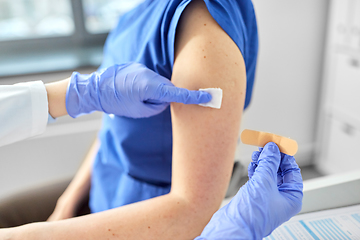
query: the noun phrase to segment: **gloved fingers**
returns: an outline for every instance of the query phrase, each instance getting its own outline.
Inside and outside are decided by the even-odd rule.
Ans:
[[[254,174],[255,170],[257,166],[257,164],[253,162],[250,162],[249,166],[248,167],[248,176],[250,180]]]
[[[282,163],[282,158],[283,160],[284,153],[281,152],[280,154],[281,154],[280,166],[279,166],[277,174],[277,186],[279,187],[283,182],[283,177],[281,169],[281,167],[280,167]]]
[[[168,85],[162,84],[158,91],[159,91],[152,100],[158,100],[164,102],[170,103],[171,102],[175,102],[187,104],[195,104],[206,103],[210,101],[212,97],[211,94],[202,91],[190,90],[184,88],[180,88],[170,85]]]
[[[133,113],[131,117],[134,118],[145,118],[153,116],[159,114],[165,110],[170,104],[168,103],[158,103],[144,102],[144,103],[141,109],[139,109],[138,114]],[[143,111],[146,107],[147,111]]]
[[[252,154],[251,158],[253,162],[257,163],[258,160],[261,152],[259,151],[254,151]]]
[[[280,168],[282,172],[283,172],[290,169],[299,168],[299,167],[295,160],[294,156],[292,156],[285,154],[282,153],[281,160]]]
[[[143,102],[146,104],[148,104],[159,105],[164,104],[164,102],[160,100],[153,99],[149,99]],[[165,104],[169,105],[169,103],[165,103]]]
[[[283,183],[283,178],[282,173],[279,168],[277,175],[277,185],[278,187],[282,185]]]
[[[288,211],[293,213],[290,215],[295,215],[300,212],[302,207],[303,191],[303,185],[302,181],[297,183],[283,183],[278,189],[281,195],[286,199],[287,199],[288,204],[292,207],[288,209]]]
[[[257,166],[257,163],[260,153],[259,151],[254,151],[251,156],[252,162],[251,161],[248,167],[248,176],[250,180],[253,175]]]
[[[255,173],[260,172],[263,174],[270,174],[272,178],[276,181],[277,181],[277,174],[279,167],[281,159],[280,151],[278,147],[275,143],[271,142],[270,142],[265,145],[265,146],[261,152],[258,159],[258,166],[255,171]]]
[[[257,163],[260,153],[259,151],[254,151],[251,156],[252,162],[251,161],[248,167],[248,176],[250,180],[253,175],[257,166]]]
[[[303,182],[301,174],[301,171],[296,162],[294,157],[284,154],[280,167],[282,176],[283,182],[277,189],[289,199],[291,197],[293,204],[294,202],[293,206],[296,206],[296,212],[299,212],[301,209],[301,204],[303,196]]]
[[[284,194],[290,194],[295,198],[301,198],[302,200],[303,192],[303,183],[301,182],[297,182],[295,183],[284,183],[279,186],[278,185],[278,190]]]
[[[284,183],[301,183],[303,182],[301,174],[301,171],[293,156],[287,155],[285,153],[282,159],[280,167],[283,180]]]

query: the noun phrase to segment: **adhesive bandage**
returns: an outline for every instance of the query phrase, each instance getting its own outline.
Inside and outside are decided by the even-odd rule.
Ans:
[[[199,89],[199,91],[202,91],[210,93],[212,96],[212,97],[211,101],[207,103],[204,103],[198,104],[205,107],[209,107],[219,109],[221,108],[223,93],[223,92],[221,88],[207,88],[205,89]]]
[[[255,146],[264,147],[268,142],[272,142],[276,143],[280,150],[280,152],[287,154],[292,156],[295,155],[298,149],[298,145],[296,141],[288,138],[270,133],[245,129],[241,134],[241,139],[242,143]]]

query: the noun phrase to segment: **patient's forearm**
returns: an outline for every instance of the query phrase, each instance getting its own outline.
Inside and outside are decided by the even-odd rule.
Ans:
[[[83,195],[89,192],[90,187],[91,171],[92,165],[99,148],[99,141],[97,138],[92,145],[81,166],[67,189],[67,191],[74,192],[81,192],[78,194]]]
[[[76,214],[76,211],[79,204],[84,201],[85,197],[89,194],[91,178],[91,170],[93,162],[99,148],[99,141],[100,140],[96,139],[91,147],[80,168],[71,182],[65,191],[58,200],[57,205],[55,211],[56,212],[57,208],[62,209],[62,205],[72,208],[73,214]],[[49,220],[60,220],[56,218],[56,213],[53,219],[50,218]]]
[[[48,100],[49,112],[52,117],[55,118],[62,116],[67,115],[66,104],[66,100],[65,102],[67,88],[70,78],[67,79],[51,83],[45,84],[46,92],[47,90]]]
[[[166,195],[141,202],[110,210],[103,212],[56,222],[40,223],[29,225],[16,229],[18,234],[16,239],[35,239],[39,240],[44,239],[94,239],[98,240],[105,239],[169,239],[192,239],[199,235],[211,216],[213,211],[200,206],[200,203],[192,203],[177,195],[171,193]],[[28,236],[34,236],[30,238]]]

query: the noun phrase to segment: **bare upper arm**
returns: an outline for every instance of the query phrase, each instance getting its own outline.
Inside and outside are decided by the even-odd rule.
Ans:
[[[176,103],[171,103],[171,111],[173,131],[173,167],[172,192],[180,195],[196,205],[201,204],[201,209],[206,209],[212,214],[218,207],[225,193],[231,174],[242,112],[244,105],[246,85],[246,74],[244,61],[241,52],[233,41],[211,16],[202,0],[194,0],[185,9],[178,24],[175,48],[175,59],[172,77],[172,81],[176,86],[191,89],[218,87],[223,88],[223,101],[221,109],[215,109],[207,108],[196,105],[187,105]]]

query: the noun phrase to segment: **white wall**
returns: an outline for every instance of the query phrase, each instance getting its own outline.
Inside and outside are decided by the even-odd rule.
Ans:
[[[312,159],[313,150],[315,139],[315,131],[318,107],[323,56],[325,41],[328,5],[329,0],[303,0],[299,1],[291,0],[253,0],[258,21],[259,39],[260,43],[258,65],[252,101],[249,107],[245,112],[242,122],[242,129],[246,128],[270,132],[295,139],[299,145],[299,151],[295,158],[302,165],[307,165]],[[251,152],[257,148],[249,146],[240,146],[239,157],[246,167],[250,160]]]

